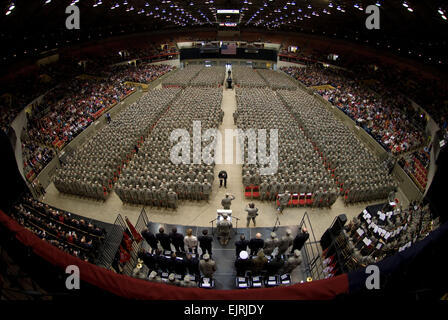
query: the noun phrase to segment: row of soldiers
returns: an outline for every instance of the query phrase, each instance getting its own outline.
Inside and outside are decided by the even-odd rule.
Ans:
[[[210,196],[214,179],[213,173],[214,163],[193,164],[191,153],[195,147],[193,142],[193,148],[190,148],[190,139],[186,148],[179,157],[188,160],[178,163],[174,160],[179,155],[171,150],[177,146],[167,144],[174,129],[185,129],[191,138],[194,130],[200,131],[217,128],[223,117],[223,112],[221,108],[222,96],[222,89],[198,88],[188,88],[183,90],[181,96],[159,120],[133,160],[125,167],[117,185],[116,191],[122,201],[126,202],[144,204],[155,206],[168,206],[169,190],[177,194],[179,200],[208,200]],[[204,147],[210,143],[202,142]]]
[[[267,87],[267,83],[264,80],[256,70],[250,67],[240,66],[232,66],[233,77],[235,84],[239,85],[243,87]]]
[[[167,183],[164,179],[159,187],[154,186],[125,184],[118,182],[114,190],[123,202],[131,203],[135,203],[158,207],[168,207],[177,209],[178,205],[178,200],[193,200],[198,201],[205,200],[209,200],[212,190],[212,185],[205,179],[201,184],[197,179],[193,182],[189,179],[185,182],[179,177],[177,182],[171,181]]]
[[[197,165],[197,168],[192,167],[188,168],[188,165],[181,164],[172,170],[168,169],[163,170],[166,166],[163,164],[152,163],[151,161],[147,163],[150,168],[142,167],[143,163],[137,163],[137,161],[132,161],[127,167],[123,169],[122,173],[121,180],[127,184],[140,185],[156,186],[158,188],[165,181],[172,181],[177,182],[179,179],[185,183],[189,178],[191,182],[197,179],[200,183],[206,180],[212,184],[214,180],[213,167],[212,165]],[[136,157],[136,159],[143,159],[140,157]],[[145,157],[149,157],[149,155],[145,155]]]
[[[365,147],[357,137],[320,102],[314,97],[300,90],[293,91],[279,90],[278,93],[281,97],[301,126],[306,134],[313,143],[315,149],[320,155],[325,165],[331,172],[346,203],[375,200],[387,197],[390,191],[396,189],[397,185],[385,166]]]
[[[66,163],[57,172],[54,179],[55,188],[62,192],[104,200],[118,178],[122,167],[132,158],[132,153],[136,151],[136,145],[142,141],[142,137],[148,133],[152,126],[180,92],[180,89],[165,89],[161,90],[153,90],[125,109],[114,120],[99,131],[71,155],[67,157]]]

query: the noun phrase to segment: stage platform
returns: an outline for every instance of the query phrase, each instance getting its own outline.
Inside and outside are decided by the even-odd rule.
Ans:
[[[191,228],[194,235],[198,237],[202,234],[202,230],[207,229],[213,238],[212,249],[212,259],[216,261],[217,266],[217,270],[214,275],[216,289],[236,289],[235,284],[236,270],[235,272],[234,264],[236,257],[235,242],[239,240],[241,234],[245,235],[246,239],[255,238],[256,233],[261,233],[263,239],[269,238],[273,228],[260,227],[246,228],[233,228],[231,232],[231,238],[225,248],[220,244],[215,231],[213,236],[211,227],[185,226],[149,222],[148,229],[155,234],[158,233],[158,230],[162,225],[167,233],[171,232],[171,228],[177,227],[177,232],[181,233],[185,235],[187,229]],[[307,275],[305,270],[307,265],[306,256],[302,248],[302,264],[294,270],[291,276],[292,283],[297,283],[301,281],[306,281]],[[298,226],[278,227],[275,232],[279,239],[286,234],[286,229],[290,229],[294,238],[298,231]],[[143,248],[150,249],[145,241]],[[200,247],[199,254],[202,254]]]

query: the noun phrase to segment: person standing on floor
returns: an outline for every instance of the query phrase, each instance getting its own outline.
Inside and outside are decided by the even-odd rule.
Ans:
[[[236,197],[228,193],[226,193],[225,197],[221,202],[222,205],[225,210],[230,210],[231,203],[235,198]]]
[[[169,236],[170,236],[171,243],[172,243],[177,253],[181,252],[185,252],[184,245],[184,238],[183,234],[177,232],[177,227],[173,227]]]
[[[228,220],[228,216],[225,212],[222,215],[223,220],[218,220],[217,224],[217,228],[218,238],[220,241],[221,245],[226,246],[230,238],[230,234],[232,227],[232,223]]]
[[[255,208],[255,207],[254,203],[250,203],[246,209],[244,210],[248,213],[247,216],[247,225],[245,226],[249,227],[250,221],[252,220],[255,228],[256,224],[256,218],[258,215],[258,208]]]
[[[238,257],[241,251],[247,251],[247,248],[249,244],[249,240],[246,240],[245,235],[243,234],[241,235],[240,236],[240,240],[236,241],[235,244],[236,252],[236,256]]]
[[[227,178],[228,176],[226,171],[224,170],[223,170],[219,172],[218,177],[220,181],[220,186],[221,188],[224,182],[224,186],[226,189],[227,182]]]
[[[187,248],[188,248],[188,252],[195,253],[197,252],[197,248],[198,242],[197,237],[193,235],[193,230],[191,229],[187,229],[185,238],[184,239],[184,243]]]
[[[301,231],[297,234],[293,241],[293,246],[291,250],[291,252],[294,252],[296,250],[300,251],[305,243],[308,239],[309,238],[309,234],[306,228],[304,226]]]
[[[212,278],[214,273],[217,269],[215,261],[211,259],[209,255],[208,254],[204,254],[202,261],[201,259],[199,263],[199,268],[203,275],[208,278]]]
[[[163,227],[160,227],[159,229],[159,233],[156,234],[156,238],[160,243],[160,244],[164,250],[169,251],[171,251],[171,243],[169,235],[164,232],[165,231]]]
[[[250,241],[248,246],[249,246],[251,252],[250,252],[252,256],[256,255],[260,249],[262,249],[264,246],[264,241],[262,238],[262,237],[261,233],[257,233],[255,238],[252,238]]]
[[[199,245],[202,251],[202,255],[205,255],[203,254],[208,253],[211,257],[212,253],[212,245],[213,239],[212,237],[208,235],[208,231],[209,230],[206,229],[202,230],[202,235],[198,237]]]

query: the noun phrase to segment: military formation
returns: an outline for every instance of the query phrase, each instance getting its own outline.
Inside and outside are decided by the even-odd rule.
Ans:
[[[179,98],[159,120],[132,161],[123,168],[121,176],[115,188],[117,194],[123,202],[159,207],[170,207],[176,210],[179,200],[190,200],[197,201],[209,199],[214,181],[214,163],[208,164],[201,161],[201,164],[193,164],[193,147],[190,145],[190,152],[184,151],[188,157],[188,162],[176,164],[171,161],[171,150],[174,143],[170,143],[171,132],[175,129],[184,129],[188,131],[191,138],[193,138],[193,120],[201,121],[201,128],[203,132],[211,128],[218,128],[223,118],[223,112],[221,108],[222,88],[188,88],[183,90]],[[202,141],[202,148],[208,146],[210,142]]]
[[[123,111],[109,124],[105,126],[85,143],[70,155],[54,177],[54,185],[60,192],[102,200],[107,198],[123,167],[131,158],[136,146],[150,130],[153,124],[157,121],[180,92],[180,89],[164,89],[160,90],[153,90]]]
[[[191,86],[210,87],[216,87],[219,85],[223,85],[224,80],[225,76],[225,67],[218,67],[212,66],[214,67],[207,67],[203,68],[195,78],[193,78],[190,84]]]
[[[254,153],[249,153],[248,138],[244,143],[243,185],[247,187],[253,185],[259,186],[261,200],[275,201],[279,194],[312,194],[312,205],[316,207],[330,207],[340,195],[346,203],[384,199],[392,191],[396,191],[397,184],[384,166],[355,136],[346,126],[312,96],[296,88],[294,83],[286,75],[270,70],[255,70],[251,68],[234,67],[234,76],[249,79],[260,78],[275,89],[287,88],[291,90],[274,90],[267,88],[236,88],[237,109],[233,116],[237,127],[246,131],[250,129],[266,129],[266,145],[256,144]],[[224,114],[221,108],[222,89],[190,87],[183,90],[177,89],[153,90],[124,111],[69,157],[54,179],[55,186],[61,192],[105,200],[116,183],[115,191],[123,202],[176,209],[180,200],[209,200],[214,180],[214,163],[207,164],[200,159],[201,164],[193,164],[194,143],[188,147],[180,164],[174,163],[171,158],[172,147],[175,143],[170,141],[170,136],[174,129],[185,129],[193,137],[193,120],[201,121],[200,133],[219,127]],[[175,78],[179,85],[214,83],[222,80],[226,72],[223,67],[188,66],[169,78],[167,83]],[[268,174],[260,169],[267,169],[271,164],[260,165],[258,154],[264,154],[268,157],[278,153],[278,167]],[[278,150],[271,149],[271,129],[278,129]],[[201,140],[202,149],[210,146],[210,141]]]
[[[232,66],[233,79],[236,84],[242,87],[268,87],[264,80],[256,70],[250,67],[240,66]]]
[[[314,205],[319,206],[330,206],[336,201],[338,194],[334,181],[329,170],[325,168],[319,154],[315,149],[312,143],[304,134],[299,125],[274,91],[269,89],[247,88],[242,88],[236,90],[237,108],[235,117],[238,128],[245,130],[250,129],[266,129],[266,150],[260,150],[269,156],[271,151],[269,131],[273,129],[278,129],[278,170],[268,175],[261,175],[259,163],[252,158],[254,164],[250,164],[248,160],[242,167],[243,181],[244,186],[254,185],[259,186],[261,200],[275,201],[278,195],[288,191],[292,194],[313,193],[315,198]],[[248,139],[245,139],[244,154],[245,159],[249,159],[248,148]]]
[[[339,189],[340,195],[344,197],[345,203],[350,203],[385,199],[391,191],[397,189],[398,184],[388,172],[387,167],[370,151],[363,145],[359,139],[320,102],[310,95],[300,90],[291,91],[279,90],[278,94],[291,111],[295,118],[299,123],[306,135],[313,143],[314,147],[319,153],[327,169],[331,170],[332,177],[334,178]]]

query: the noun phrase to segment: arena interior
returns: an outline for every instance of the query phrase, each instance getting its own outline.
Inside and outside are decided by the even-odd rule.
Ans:
[[[96,297],[159,300],[350,300],[398,296],[406,300],[446,300],[448,285],[443,263],[448,235],[445,182],[448,103],[447,59],[448,7],[444,1],[258,0],[150,0],[2,1],[1,39],[5,46],[0,54],[1,76],[2,178],[0,222],[1,253],[0,300],[55,300]],[[371,270],[378,271],[378,278],[369,278]]]

